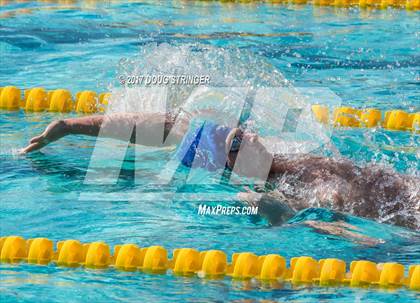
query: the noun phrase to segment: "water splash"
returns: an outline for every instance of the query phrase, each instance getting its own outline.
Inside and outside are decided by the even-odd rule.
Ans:
[[[120,60],[117,79],[126,79],[133,76],[178,76],[182,75],[197,76],[208,76],[210,80],[207,86],[223,88],[228,87],[276,87],[285,85],[285,80],[282,73],[264,59],[248,51],[235,48],[219,48],[207,45],[184,45],[156,44],[152,43],[144,46],[136,57],[130,58],[124,58]],[[124,110],[138,109],[150,111],[162,111],[162,105],[156,101],[156,89],[141,89],[141,94],[133,95],[132,90],[133,86],[126,86],[121,89],[116,87],[116,83],[112,83],[111,87],[119,96],[119,100],[113,103],[110,109],[112,112]],[[197,87],[193,85],[166,85],[168,100],[168,108],[175,108],[185,103],[193,91],[197,91]],[[201,86],[195,95],[194,108],[199,109],[216,104],[208,104],[209,98],[199,98],[207,94],[207,90]],[[222,102],[218,109],[228,113],[234,105],[230,102]],[[145,84],[137,84],[136,88],[147,88]],[[219,101],[213,103],[220,103],[218,96],[213,96],[214,101]]]
[[[120,61],[118,79],[127,79],[134,76],[144,76],[149,75],[160,76],[175,75],[208,76],[210,80],[209,84],[204,86],[182,85],[156,85],[152,86],[142,83],[135,85],[126,85],[122,88],[113,87],[114,99],[109,106],[109,112],[164,112],[170,110],[176,110],[180,107],[187,112],[206,112],[205,118],[210,119],[217,123],[232,126],[236,125],[250,91],[256,92],[252,107],[252,112],[245,126],[265,136],[275,136],[278,140],[282,135],[284,140],[277,144],[266,144],[272,152],[283,153],[290,153],[290,147],[291,141],[300,141],[292,152],[306,152],[314,149],[312,145],[320,146],[320,142],[326,143],[329,139],[330,133],[313,120],[308,100],[302,97],[297,89],[293,88],[283,76],[281,72],[263,57],[249,51],[236,48],[226,48],[195,44],[191,45],[150,44],[142,48],[138,56],[129,59],[125,58]],[[300,127],[288,133],[284,132],[285,115],[290,107],[296,107],[304,109],[299,118]],[[284,145],[285,140],[289,143]]]

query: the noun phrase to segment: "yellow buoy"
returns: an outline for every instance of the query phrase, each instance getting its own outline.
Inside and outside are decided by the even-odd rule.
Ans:
[[[73,105],[71,93],[67,90],[63,89],[57,89],[52,92],[51,99],[49,107],[49,111],[52,112],[69,112],[73,110]]]
[[[202,265],[201,266],[201,270],[205,276],[217,276],[225,274],[227,269],[227,258],[226,254],[222,251],[218,250],[208,250],[210,251],[202,252],[200,255]]]
[[[332,5],[334,0],[314,0],[313,3],[314,5],[321,6],[327,6]]]
[[[350,107],[339,107],[334,110],[334,126],[338,127],[342,126],[347,127],[359,127],[360,125],[360,121],[361,111]]]
[[[323,105],[312,105],[312,109],[314,116],[318,122],[325,124],[328,124],[329,122],[329,111],[327,107]]]
[[[77,93],[77,101],[75,111],[81,113],[93,113],[97,112],[98,97],[96,93],[92,91],[85,91]]]
[[[197,272],[200,268],[200,254],[197,250],[190,248],[183,248],[181,249],[175,249],[173,252],[173,270],[175,274],[182,274],[180,275],[191,274]]]
[[[126,244],[122,245],[118,245],[114,247],[115,253],[114,251],[115,265],[117,269],[129,271],[134,271],[138,269],[141,265],[141,250],[137,245],[133,244]]]
[[[260,257],[261,265],[261,269],[259,274],[259,278],[262,280],[271,280],[276,279],[283,278],[286,273],[286,261],[282,256],[275,254],[268,254],[270,255],[262,256]]]
[[[391,130],[405,130],[409,128],[411,128],[409,114],[404,111],[400,110],[395,110],[387,112],[384,124],[384,127]]]
[[[291,258],[291,263],[292,277],[291,281],[293,284],[308,283],[312,283],[314,280],[319,278],[319,265],[317,261],[310,257],[305,256],[301,257]]]
[[[320,266],[321,268],[319,281],[321,285],[332,285],[340,283],[344,280],[346,272],[346,264],[343,260],[332,258],[324,259],[319,261]]]
[[[1,261],[13,263],[21,261],[27,257],[27,245],[25,239],[21,237],[17,236],[8,236],[4,241],[2,248],[0,257]]]
[[[411,114],[411,130],[416,132],[420,132],[420,113],[413,113],[415,114]]]
[[[61,266],[73,267],[77,267],[84,263],[86,251],[82,243],[77,240],[67,240],[65,241],[61,241],[57,243],[57,251],[58,255],[57,264]]]
[[[34,238],[36,239],[32,239],[28,240],[28,242],[29,250],[27,259],[28,263],[38,264],[43,265],[47,264],[51,261],[54,256],[53,243],[52,241],[46,238]]]
[[[420,10],[420,0],[407,0],[405,4],[406,9],[409,10]]]
[[[105,112],[105,111],[108,106],[111,99],[112,95],[111,93],[101,93],[99,96],[99,102],[100,106],[99,111],[101,112]]]
[[[91,268],[104,268],[108,267],[111,262],[111,255],[109,245],[103,242],[94,242],[89,244],[86,255],[85,262],[85,266]]]
[[[143,260],[142,265],[142,269],[145,271],[158,272],[162,272],[167,270],[169,264],[168,263],[168,256],[166,249],[161,246],[150,246],[152,247],[144,248],[145,251]]]
[[[408,287],[413,290],[420,290],[420,265],[414,265],[409,267],[409,268]]]
[[[352,5],[352,0],[334,0],[332,3],[333,6],[340,7],[347,7],[351,5]]]
[[[26,111],[40,112],[48,109],[49,108],[48,95],[47,91],[43,88],[34,88],[29,91],[26,101],[25,108]]]
[[[371,284],[379,281],[380,273],[375,262],[367,261],[361,260],[363,261],[353,261],[350,266],[351,276],[350,282],[350,286],[362,286]]]
[[[380,273],[379,284],[379,285],[383,287],[396,286],[402,285],[404,281],[404,266],[398,263],[384,263],[386,264],[382,264],[382,269]]]
[[[231,275],[234,278],[243,279],[247,279],[255,277],[259,274],[260,269],[260,265],[259,261],[258,256],[252,253],[247,252],[243,253],[237,253],[233,254],[232,259],[233,259],[232,264],[233,271]]]
[[[20,106],[21,95],[21,91],[17,87],[11,86],[6,86],[1,89],[0,96],[0,108],[8,110],[18,110]]]
[[[380,124],[382,117],[382,115],[380,111],[376,109],[366,109],[362,111],[360,118],[360,122],[362,127],[367,127],[369,128],[378,126]]]

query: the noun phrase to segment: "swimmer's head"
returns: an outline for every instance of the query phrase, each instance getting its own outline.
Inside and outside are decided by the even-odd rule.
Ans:
[[[226,165],[229,169],[235,167],[235,171],[240,174],[249,177],[260,177],[262,168],[271,166],[272,158],[259,139],[258,135],[238,128],[233,128],[222,126],[210,122],[206,122],[201,126],[193,130],[189,130],[178,149],[177,154],[178,159],[186,166],[196,168],[200,167],[212,171],[219,169],[224,169]],[[240,163],[234,164],[238,157],[239,149],[241,152]]]
[[[230,133],[226,141],[226,146],[230,146],[231,148],[228,154],[228,167],[233,168],[236,173],[247,177],[261,179],[265,181],[271,168],[273,157],[271,153],[269,153],[262,142],[260,137],[255,133],[245,130],[246,131],[236,128]],[[240,148],[235,148],[236,146],[240,146]]]
[[[211,171],[225,168],[226,163],[229,150],[226,145],[227,139],[232,131],[232,128],[221,126],[210,122],[206,122],[196,129],[190,129],[184,137],[177,151],[177,157],[184,166],[195,168],[204,168]]]

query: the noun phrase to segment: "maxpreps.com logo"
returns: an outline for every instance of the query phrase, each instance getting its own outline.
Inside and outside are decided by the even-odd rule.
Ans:
[[[203,204],[199,204],[197,213],[202,216],[207,215],[242,215],[257,215],[258,213],[258,206],[242,206],[244,207],[236,206],[225,206],[221,204],[216,204],[218,205],[214,206]]]
[[[245,87],[201,87],[196,88],[178,110],[180,113],[169,133],[164,135],[166,122],[162,121],[161,128],[151,133],[147,128],[135,127],[136,142],[141,142],[145,138],[155,138],[156,148],[168,148],[166,142],[173,140],[173,136],[184,126],[180,121],[185,118],[184,113],[196,112],[195,119],[210,119],[218,124],[232,128],[237,127],[243,117],[244,109],[247,113],[247,121],[262,123],[265,134],[259,134],[268,152],[284,155],[309,153],[330,142],[331,130],[316,122],[312,113],[311,104],[325,104],[332,107],[338,106],[342,101],[330,89],[320,88],[268,87],[256,89]],[[133,131],[135,126],[119,126],[117,130],[101,128],[90,162],[84,183],[105,186],[117,184]],[[183,199],[196,200],[199,195],[204,199],[211,197],[214,202],[214,193],[205,193],[206,186],[227,178],[223,170],[212,172],[212,178],[204,178],[194,169],[189,170],[187,177],[183,178],[184,185],[194,184],[204,191],[199,194],[179,193],[172,189],[166,192],[161,190],[171,183],[181,165],[179,159],[172,157],[158,163],[160,167],[154,175],[148,175],[146,192],[141,191],[142,186],[138,186],[143,200],[151,200],[164,197],[171,200],[175,195],[182,195]],[[108,109],[112,113],[166,113],[170,102],[167,87],[134,87],[112,92],[112,96]],[[247,157],[246,146],[241,145],[232,170],[233,174],[228,177],[228,183],[240,185],[243,179],[232,177],[246,170],[253,160]],[[110,194],[86,192],[81,193],[80,199],[90,200],[94,199],[111,200],[139,200],[139,194],[131,191],[128,195],[120,192]],[[271,165],[271,160],[258,167],[254,181],[264,183],[267,179]],[[134,167],[134,184],[145,184],[144,171],[140,168]],[[136,164],[143,165],[144,148],[137,145],[134,149]],[[109,139],[104,134],[117,131],[126,140],[120,141]],[[231,200],[236,195],[227,193],[218,194],[217,201]],[[155,193],[151,190],[154,186],[160,189]],[[196,110],[204,103],[203,110]]]

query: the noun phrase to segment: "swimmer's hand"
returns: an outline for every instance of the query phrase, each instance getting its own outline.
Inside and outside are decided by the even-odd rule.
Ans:
[[[29,143],[29,145],[19,151],[20,154],[24,154],[32,152],[40,149],[50,143],[59,139],[63,137],[67,134],[66,122],[63,120],[58,120],[49,124],[45,130],[42,134],[32,138]]]
[[[295,212],[285,203],[283,198],[278,191],[271,191],[267,193],[261,193],[255,192],[248,188],[245,188],[247,192],[242,192],[237,195],[238,199],[243,202],[250,206],[258,207],[258,214],[259,214],[267,218],[271,225],[279,225],[283,224],[289,220],[290,218],[294,216]]]
[[[303,222],[306,225],[314,229],[319,232],[340,237],[343,238],[348,239],[358,244],[369,246],[375,246],[384,243],[384,240],[370,237],[357,232],[358,228],[342,221],[334,222],[325,222],[308,220]]]

